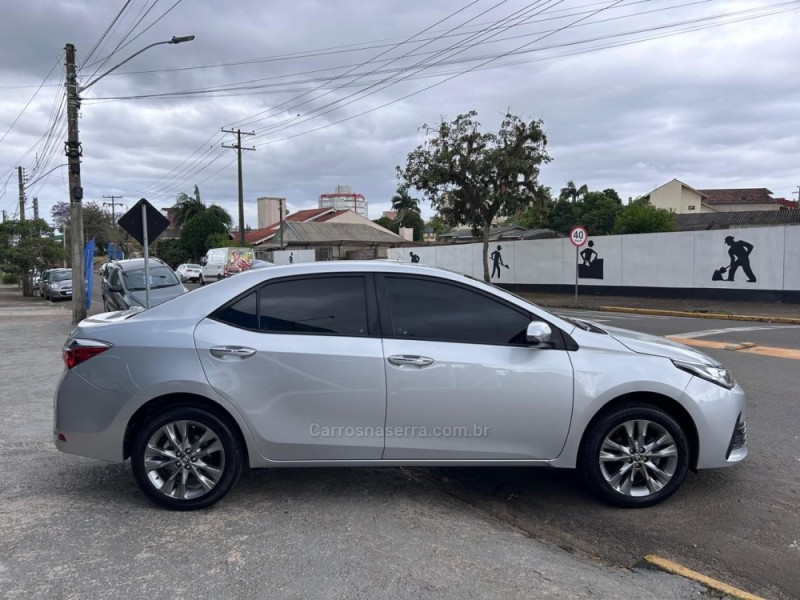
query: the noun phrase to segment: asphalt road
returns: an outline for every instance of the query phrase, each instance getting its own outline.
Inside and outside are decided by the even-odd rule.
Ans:
[[[577,474],[567,471],[513,468],[495,469],[463,468],[376,470],[269,471],[251,475],[226,500],[220,509],[239,515],[262,535],[273,535],[260,520],[258,514],[295,514],[299,502],[310,515],[336,509],[340,500],[357,513],[347,519],[359,536],[366,535],[351,519],[378,519],[381,509],[394,515],[402,510],[420,531],[434,523],[414,520],[430,500],[438,511],[444,495],[497,522],[506,523],[536,539],[558,546],[579,556],[597,559],[599,564],[631,568],[647,554],[656,554],[765,597],[786,600],[800,597],[800,404],[796,401],[800,380],[800,361],[722,350],[703,350],[728,366],[749,396],[748,427],[750,457],[735,468],[690,474],[679,492],[664,504],[644,510],[622,510],[602,505],[587,494]],[[125,466],[100,464],[57,455],[56,468],[51,466],[27,482],[12,476],[13,484],[52,495],[63,494],[71,505],[85,507],[84,494],[97,493],[105,520],[114,521],[106,503],[133,515],[148,514],[155,520],[168,520],[167,532],[174,534],[187,520],[152,509],[138,496]],[[710,341],[752,342],[769,347],[800,348],[800,327],[702,319],[553,310],[605,324],[661,335],[687,336]],[[475,526],[461,524],[450,511],[438,515],[451,520],[437,535],[456,535],[454,528]],[[235,535],[247,536],[247,530],[235,525],[236,518],[221,517]],[[393,543],[417,544],[418,539],[388,536]],[[202,535],[209,535],[209,520],[201,518]],[[103,538],[103,529],[90,526],[93,538]],[[176,557],[185,562],[188,550],[180,547]],[[140,521],[124,517],[128,527],[135,528]],[[419,489],[424,489],[425,500],[415,505]],[[502,588],[514,597],[522,588]],[[236,552],[236,547],[225,541],[228,554]],[[371,504],[361,513],[359,501]],[[147,559],[147,543],[139,542]],[[497,546],[485,551],[503,554]],[[618,598],[634,597],[622,590]],[[669,597],[686,598],[680,591]],[[71,517],[92,521],[91,516]],[[50,481],[58,490],[47,490]],[[259,568],[246,560],[247,568]],[[459,520],[466,513],[457,510]]]

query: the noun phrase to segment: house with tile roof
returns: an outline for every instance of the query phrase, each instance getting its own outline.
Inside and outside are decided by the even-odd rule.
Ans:
[[[385,230],[367,218],[348,209],[344,210],[338,210],[334,208],[316,208],[300,210],[286,216],[285,221],[291,223],[305,223],[314,222],[318,223],[329,222],[362,224],[381,230]],[[245,244],[253,246],[269,246],[277,241],[276,237],[280,231],[280,222],[275,222],[265,227],[247,232],[245,236]]]
[[[693,214],[748,211],[776,211],[781,209],[781,205],[772,196],[772,192],[766,188],[706,189],[696,189],[677,179],[673,180],[644,195],[653,206],[670,210],[678,214]]]

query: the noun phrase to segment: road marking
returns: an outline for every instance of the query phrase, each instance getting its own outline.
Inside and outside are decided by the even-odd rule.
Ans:
[[[800,349],[793,349],[759,346],[750,342],[734,343],[720,342],[707,340],[688,338],[677,336],[665,336],[671,340],[689,346],[737,351],[765,356],[782,358],[787,359],[800,360]]]
[[[800,326],[784,325],[776,325],[774,326],[763,326],[741,327],[736,327],[713,329],[703,330],[679,334],[676,334],[677,337],[686,338],[695,338],[706,337],[725,334],[735,332],[744,332],[764,330],[773,330],[795,328],[799,328]]]
[[[716,590],[740,600],[766,600],[761,597],[729,585],[715,579],[692,570],[670,560],[652,554],[644,557],[646,561],[663,570],[698,582],[712,589]]]
[[[800,324],[800,317],[779,317],[752,315],[743,315],[723,313],[705,313],[690,311],[648,309],[612,306],[599,306],[598,310],[602,311],[634,314],[655,315],[677,317],[684,317],[714,319],[742,321],[794,324]]]

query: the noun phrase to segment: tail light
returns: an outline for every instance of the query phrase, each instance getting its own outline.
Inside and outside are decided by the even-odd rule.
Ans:
[[[63,359],[68,369],[70,369],[111,348],[113,344],[95,340],[75,338],[71,340],[63,349]]]

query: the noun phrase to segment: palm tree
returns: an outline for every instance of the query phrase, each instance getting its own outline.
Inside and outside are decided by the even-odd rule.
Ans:
[[[176,197],[176,202],[173,206],[174,214],[174,224],[177,228],[181,228],[185,223],[193,217],[205,211],[206,207],[200,197],[199,187],[195,184],[194,189],[194,196],[189,196],[183,192]]]
[[[585,194],[588,193],[588,188],[586,184],[582,185],[578,188],[576,188],[575,183],[571,180],[567,182],[565,187],[560,190],[559,200],[568,200],[574,203],[582,199]]]
[[[396,190],[396,194],[392,197],[391,202],[392,209],[397,212],[396,220],[402,224],[403,221],[406,214],[410,212],[414,212],[419,214],[419,200],[410,196],[406,187],[401,187]]]
[[[222,207],[216,204],[212,204],[206,209],[205,209],[208,213],[212,214],[229,229],[230,229],[233,223],[231,215]]]

